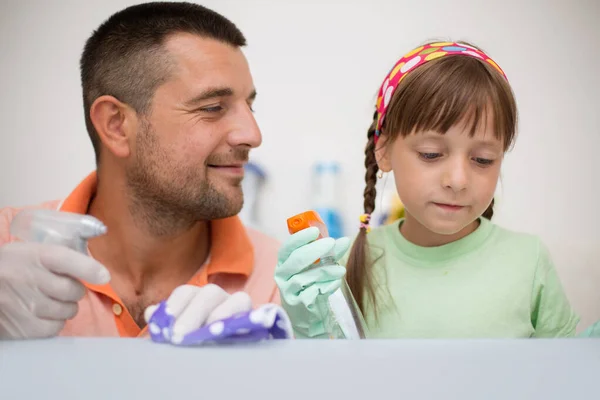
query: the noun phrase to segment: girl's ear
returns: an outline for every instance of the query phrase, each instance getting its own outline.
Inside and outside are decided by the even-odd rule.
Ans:
[[[375,151],[375,155],[378,167],[382,171],[386,173],[391,171],[392,169],[390,157],[390,153],[388,143],[388,135],[381,135],[378,140],[376,144]]]

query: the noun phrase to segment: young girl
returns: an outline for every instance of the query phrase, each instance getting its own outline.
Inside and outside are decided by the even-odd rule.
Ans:
[[[517,111],[514,95],[502,69],[481,50],[463,43],[430,43],[412,50],[395,64],[381,86],[373,121],[367,133],[368,142],[365,150],[366,184],[360,230],[350,252],[348,239],[318,239],[316,228],[307,229],[291,236],[281,249],[275,278],[280,290],[282,303],[291,318],[297,337],[327,337],[320,303],[339,287],[344,276],[365,319],[369,338],[563,337],[574,336],[579,319],[571,309],[546,248],[537,237],[504,229],[492,223],[493,199],[504,155],[516,139]],[[369,219],[375,208],[377,178],[390,171],[394,174],[397,191],[405,207],[405,217],[394,223],[369,231]],[[339,264],[314,269],[308,266],[333,248]]]

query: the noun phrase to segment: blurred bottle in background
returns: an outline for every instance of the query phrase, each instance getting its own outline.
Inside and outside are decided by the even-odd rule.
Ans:
[[[341,191],[341,168],[338,162],[332,161],[323,161],[315,164],[312,174],[312,203],[311,208],[315,210],[321,217],[326,225],[330,237],[338,239],[344,235],[344,230],[341,212],[339,206],[341,203],[340,195]]]
[[[386,225],[390,224],[399,219],[404,217],[405,210],[396,190],[394,177],[392,172],[390,172],[377,182],[377,194],[375,206],[375,210],[371,218],[371,226],[374,227]]]
[[[242,188],[244,196],[244,202],[243,207],[239,214],[239,216],[243,223],[247,226],[260,231],[264,231],[264,227],[261,220],[258,212],[261,192],[267,178],[265,171],[258,163],[250,161],[245,166],[245,171],[244,178],[242,182]]]

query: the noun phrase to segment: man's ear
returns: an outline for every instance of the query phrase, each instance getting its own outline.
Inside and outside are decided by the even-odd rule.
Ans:
[[[132,142],[135,138],[135,134],[137,130],[137,114],[131,107],[112,96],[105,95],[97,98],[92,105],[90,109],[90,119],[101,141],[105,148],[117,157],[124,158],[130,155]]]
[[[390,157],[390,153],[388,143],[388,135],[381,135],[378,140],[375,146],[375,155],[378,167],[382,171],[386,173],[391,171],[392,169]]]

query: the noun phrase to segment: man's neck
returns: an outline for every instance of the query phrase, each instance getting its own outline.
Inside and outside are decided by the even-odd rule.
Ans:
[[[208,257],[210,248],[210,223],[189,221],[188,223],[168,221],[161,222],[162,215],[153,215],[153,210],[141,209],[142,205],[138,203],[133,207],[132,200],[123,182],[113,178],[108,182],[99,179],[96,195],[91,202],[88,213],[100,219],[108,227],[108,233],[104,236],[90,240],[89,247],[91,255],[108,268],[112,275],[111,286],[124,302],[132,306],[144,307],[168,296],[175,287],[185,284],[198,270]],[[163,226],[158,235],[157,226]],[[151,225],[145,221],[152,221]]]

